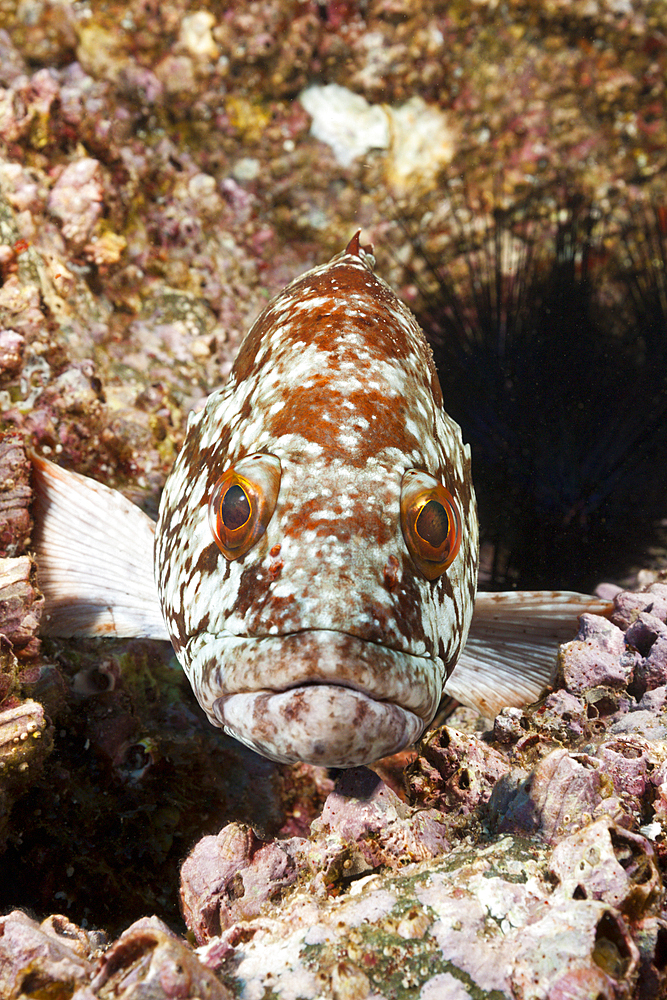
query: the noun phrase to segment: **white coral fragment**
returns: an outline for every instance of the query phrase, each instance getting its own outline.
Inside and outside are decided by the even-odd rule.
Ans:
[[[311,135],[330,146],[338,163],[345,168],[373,149],[387,150],[386,174],[389,184],[400,191],[431,183],[440,169],[452,160],[455,149],[455,135],[444,112],[416,96],[397,108],[367,102],[364,97],[336,84],[310,86],[299,97],[302,107],[312,116]]]
[[[358,158],[373,149],[388,149],[390,142],[389,120],[383,106],[369,104],[364,97],[336,84],[310,86],[302,92],[299,99],[303,107],[312,116],[311,135],[330,146],[340,166],[348,167]]]

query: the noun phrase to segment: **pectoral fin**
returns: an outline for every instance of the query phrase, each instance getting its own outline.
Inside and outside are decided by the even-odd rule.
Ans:
[[[64,469],[34,454],[30,456],[33,467],[35,529],[33,538],[38,564],[38,582],[45,598],[42,633],[53,636],[94,635],[140,637],[168,640],[159,602],[153,571],[153,545],[155,526],[152,520],[120,493],[91,479]]]
[[[536,701],[554,674],[558,644],[574,638],[577,630],[578,617],[585,612],[606,615],[612,606],[610,602],[586,595],[563,591],[477,593],[472,623],[467,643],[454,671],[446,685],[445,695],[478,709],[483,715],[493,718],[504,706],[520,706]]]

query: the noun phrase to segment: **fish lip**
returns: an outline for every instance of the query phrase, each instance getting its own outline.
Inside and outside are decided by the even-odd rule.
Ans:
[[[188,672],[202,706],[231,695],[265,692],[278,694],[303,688],[326,685],[355,691],[377,702],[396,705],[417,715],[428,725],[436,713],[445,679],[445,665],[437,658],[408,652],[370,641],[340,630],[309,628],[292,632],[265,636],[239,636],[228,633],[205,633],[194,637],[187,643]]]
[[[425,723],[417,715],[392,703],[378,702],[362,692],[332,685],[312,685],[282,692],[260,691],[228,695],[217,699],[208,715],[211,721],[254,750],[276,761],[287,763],[303,761],[319,766],[350,767],[368,763],[399,751],[416,741],[424,731]]]

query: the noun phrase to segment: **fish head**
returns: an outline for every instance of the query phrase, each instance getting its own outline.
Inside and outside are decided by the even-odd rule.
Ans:
[[[289,762],[299,760],[342,767],[369,762],[416,741],[436,713],[444,684],[464,645],[472,615],[477,575],[477,524],[469,454],[456,424],[446,415],[430,351],[412,314],[371,270],[372,258],[355,240],[339,257],[297,279],[263,311],[243,343],[228,382],[190,421],[185,442],[165,487],[156,534],[156,577],[165,619],[177,654],[209,719],[266,757]]]

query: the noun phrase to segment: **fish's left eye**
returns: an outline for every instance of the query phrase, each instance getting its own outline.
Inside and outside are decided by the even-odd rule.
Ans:
[[[403,475],[400,503],[401,525],[405,541],[413,561],[424,577],[430,580],[436,579],[450,566],[459,551],[462,535],[462,527],[459,506],[450,492],[434,477],[418,470],[409,470]]]
[[[255,454],[237,462],[221,476],[215,484],[208,501],[208,514],[209,524],[216,543],[225,557],[231,561],[239,558],[252,548],[264,534],[275,509],[280,488],[281,468],[279,459],[271,455]]]

